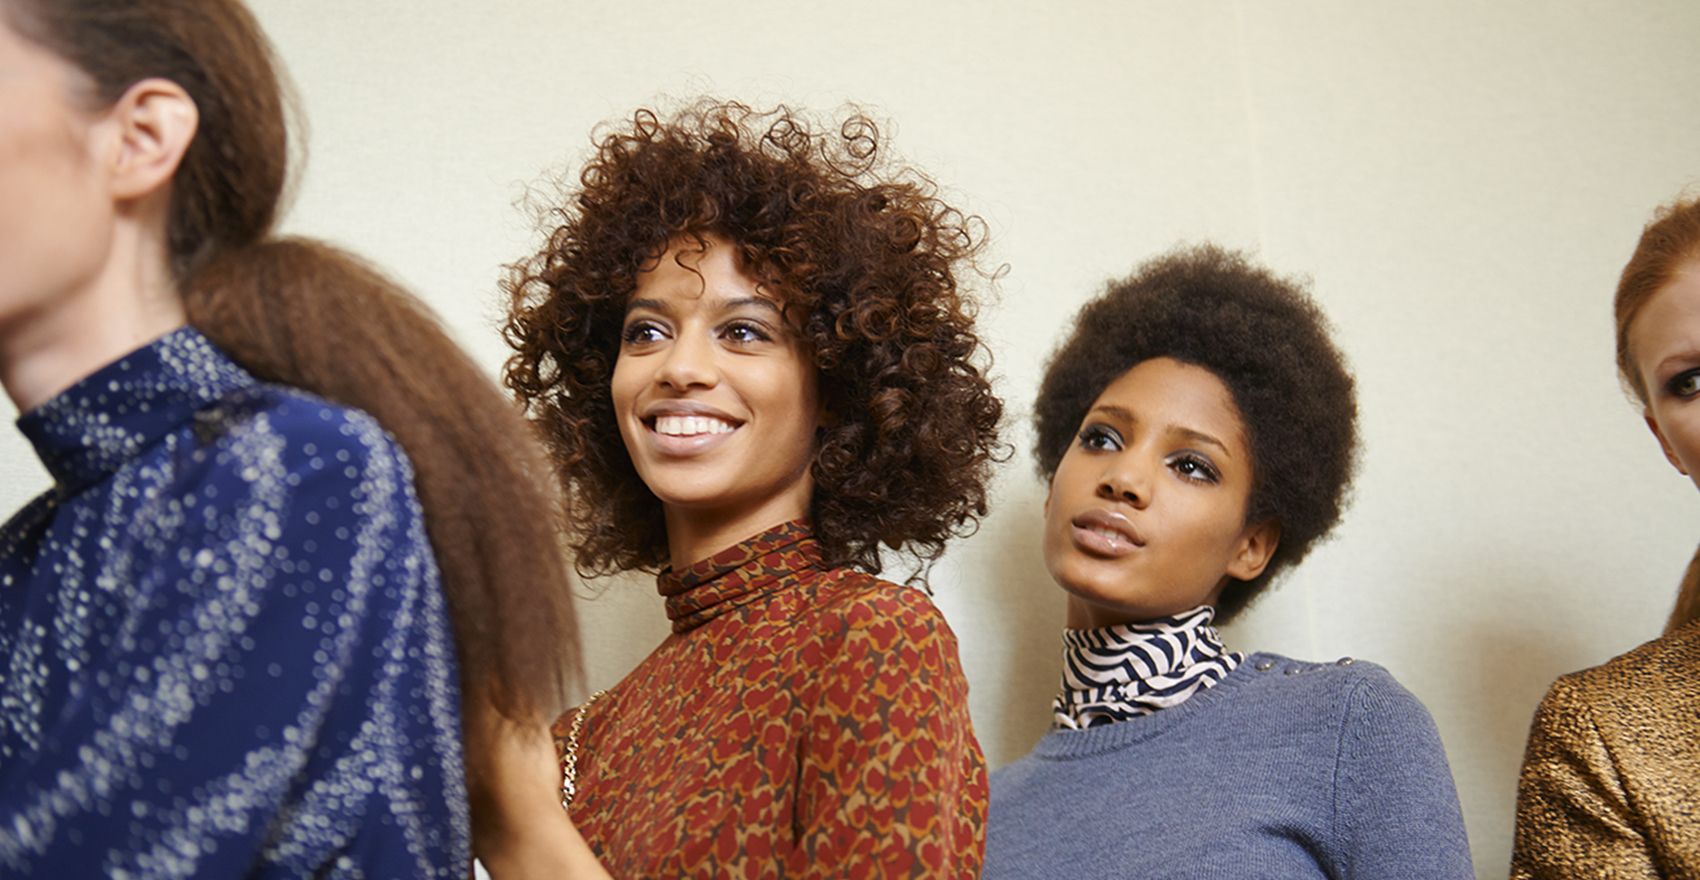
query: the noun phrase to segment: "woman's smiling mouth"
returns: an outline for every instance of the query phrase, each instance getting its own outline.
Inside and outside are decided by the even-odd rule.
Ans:
[[[711,451],[730,439],[745,424],[718,410],[704,405],[672,403],[654,406],[640,418],[651,446],[661,455],[672,457],[696,456]]]
[[[657,433],[668,436],[693,436],[707,434],[729,434],[738,427],[726,420],[710,416],[665,415],[654,418],[651,429]]]

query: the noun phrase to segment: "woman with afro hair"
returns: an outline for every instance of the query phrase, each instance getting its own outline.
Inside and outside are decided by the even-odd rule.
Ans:
[[[1228,650],[1212,623],[1238,614],[1336,525],[1354,466],[1356,440],[1354,383],[1320,313],[1301,288],[1212,246],[1160,256],[1086,305],[1049,365],[1035,405],[1036,459],[1048,486],[1043,545],[1047,569],[1068,598],[1062,689],[1053,704],[1053,728],[1027,756],[993,774],[986,878],[1095,877],[1469,878],[1472,869],[1454,785],[1436,728],[1423,706],[1381,667],[1349,659],[1323,664]]]
[[[654,570],[673,632],[632,673],[556,722],[560,762],[514,811],[513,846],[485,861],[495,876],[545,875],[548,848],[565,849],[580,832],[601,865],[615,876],[978,876],[988,785],[953,634],[923,591],[876,578],[889,554],[906,554],[922,568],[983,515],[1002,404],[992,393],[974,323],[975,302],[961,284],[984,242],[978,223],[940,200],[928,178],[883,162],[881,133],[861,114],[825,130],[784,108],[764,114],[739,105],[701,102],[666,118],[646,109],[601,136],[540,253],[511,269],[507,380],[545,435],[569,502],[570,542],[584,575]],[[544,809],[539,791],[568,807]]]

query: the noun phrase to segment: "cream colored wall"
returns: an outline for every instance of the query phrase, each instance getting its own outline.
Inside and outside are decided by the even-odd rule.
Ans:
[[[991,223],[994,257],[1010,270],[984,320],[1018,448],[1040,364],[1074,309],[1108,277],[1175,243],[1209,238],[1247,249],[1282,272],[1309,274],[1359,375],[1365,452],[1354,505],[1337,537],[1228,634],[1233,645],[1323,659],[1348,654],[1381,661],[1430,706],[1448,746],[1482,877],[1504,876],[1517,763],[1530,713],[1556,674],[1598,662],[1655,634],[1695,538],[1696,491],[1666,466],[1612,377],[1608,294],[1648,210],[1699,179],[1700,6],[1689,2],[1205,2],[740,4],[409,0],[255,0],[298,83],[312,124],[311,164],[289,227],[358,248],[423,292],[493,372],[501,360],[494,277],[533,240],[515,202],[541,170],[583,157],[592,125],[660,95],[718,94],[829,109],[853,99],[894,120],[895,145]],[[1024,450],[998,482],[994,514],[934,571],[937,597],[960,637],[979,735],[994,765],[1017,758],[1046,727],[1062,602],[1044,574],[1035,537],[1042,494]],[[614,682],[662,636],[665,622],[648,583],[601,585],[583,609],[591,685]],[[19,436],[0,435],[0,508],[13,508],[47,483]]]

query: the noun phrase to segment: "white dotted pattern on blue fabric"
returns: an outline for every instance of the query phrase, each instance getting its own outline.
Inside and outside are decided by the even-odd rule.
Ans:
[[[107,367],[18,421],[57,483],[0,530],[0,874],[127,877],[466,877],[471,845],[460,744],[458,674],[441,590],[405,455],[371,418],[287,389],[259,384],[194,331],[184,328]]]

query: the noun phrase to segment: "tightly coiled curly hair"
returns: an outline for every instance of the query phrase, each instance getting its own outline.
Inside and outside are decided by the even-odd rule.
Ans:
[[[1276,521],[1281,531],[1276,552],[1258,578],[1229,586],[1218,601],[1218,621],[1226,622],[1247,606],[1278,574],[1299,562],[1339,521],[1355,467],[1357,437],[1354,381],[1342,355],[1331,340],[1327,320],[1300,284],[1250,264],[1243,256],[1207,245],[1174,251],[1150,261],[1081,308],[1067,341],[1053,354],[1035,403],[1035,456],[1041,477],[1050,481],[1086,415],[1105,387],[1139,363],[1162,356],[1207,369],[1229,388],[1248,438],[1254,472],[1246,522]]]
[[[1002,457],[997,432],[1003,409],[986,375],[990,359],[973,326],[978,303],[961,283],[984,247],[983,223],[943,202],[931,180],[910,168],[890,168],[876,124],[858,112],[825,129],[784,107],[770,112],[703,100],[668,117],[641,108],[625,124],[600,131],[594,155],[546,218],[547,242],[533,257],[510,266],[503,286],[511,301],[503,336],[514,350],[504,376],[546,438],[566,493],[578,569],[586,576],[660,568],[668,559],[662,505],[638,477],[617,428],[610,387],[627,305],[641,271],[654,265],[674,239],[713,233],[735,242],[744,269],[778,300],[814,358],[827,419],[815,441],[811,518],[828,562],[880,572],[882,547],[913,555],[920,569],[939,556],[948,538],[972,531],[986,511],[991,464]]]

